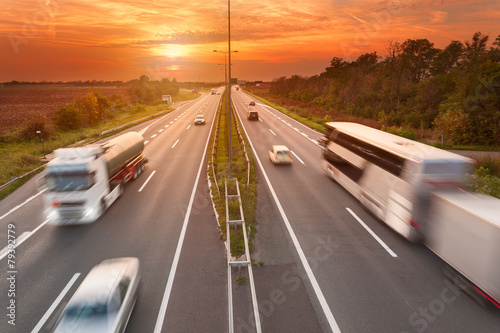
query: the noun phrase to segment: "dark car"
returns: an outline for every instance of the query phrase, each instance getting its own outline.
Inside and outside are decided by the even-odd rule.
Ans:
[[[259,115],[257,111],[248,111],[247,114],[247,119],[250,120],[259,120]]]
[[[251,100],[249,104],[251,106],[255,106],[255,101]]]

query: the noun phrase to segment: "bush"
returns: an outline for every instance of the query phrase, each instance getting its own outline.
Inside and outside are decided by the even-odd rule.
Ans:
[[[67,105],[60,109],[55,113],[54,120],[55,125],[60,129],[64,131],[75,130],[81,128],[82,125],[81,120],[81,115],[79,110],[73,105]]]
[[[50,136],[51,132],[50,128],[49,123],[45,117],[46,116],[37,116],[25,122],[24,127],[21,134],[22,138],[26,140],[31,140],[36,138],[40,138],[40,134],[45,141]],[[40,133],[36,133],[39,131]]]
[[[383,127],[382,130],[399,136],[407,138],[407,139],[416,140],[416,136],[414,132],[410,129],[405,128],[401,127],[398,128],[395,126],[388,128]]]
[[[476,172],[477,173],[483,173],[481,174],[487,173],[487,174],[495,176],[500,177],[500,159],[492,157],[491,155],[486,155],[486,156],[479,158],[475,159],[479,167]]]

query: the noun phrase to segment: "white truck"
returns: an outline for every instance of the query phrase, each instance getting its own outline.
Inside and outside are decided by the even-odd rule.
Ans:
[[[500,257],[500,199],[486,195],[456,190],[457,191],[443,191],[433,193],[427,223],[425,227],[425,245],[439,256],[451,267],[445,273],[463,289],[481,303],[486,304],[493,304],[500,308],[500,265],[497,264]]]
[[[48,163],[44,171],[43,184],[46,189],[43,195],[45,214],[51,224],[56,225],[79,224],[94,222],[122,193],[124,184],[131,179],[136,179],[142,172],[147,159],[142,153],[144,149],[144,138],[136,132],[129,132],[112,139],[101,145],[92,145],[76,148],[62,148],[55,151],[55,158]]]

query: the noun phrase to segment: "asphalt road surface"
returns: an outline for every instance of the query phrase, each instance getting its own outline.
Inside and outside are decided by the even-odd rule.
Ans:
[[[425,247],[409,243],[367,212],[350,194],[326,176],[320,166],[321,149],[315,142],[321,135],[258,101],[255,106],[249,106],[250,96],[233,88],[233,101],[255,154],[258,179],[258,228],[252,260],[259,263],[253,270],[263,332],[499,332],[500,313],[485,310],[469,297],[456,289],[442,274],[443,262]],[[226,248],[221,240],[208,191],[206,165],[207,141],[221,95],[204,95],[197,99],[183,104],[171,113],[130,129],[142,133],[146,141],[145,154],[149,159],[145,172],[136,180],[126,184],[123,196],[95,223],[81,226],[59,227],[46,225],[42,210],[41,194],[36,185],[37,177],[0,202],[0,249],[6,247],[9,225],[14,226],[17,244],[13,268],[0,252],[0,313],[0,332],[47,332],[68,300],[94,265],[107,258],[127,256],[139,257],[142,273],[138,300],[127,327],[127,332],[228,332]],[[235,314],[234,332],[256,332],[247,286],[233,286]],[[284,144],[292,150],[292,166],[275,166],[269,161],[268,150],[273,144]],[[246,114],[249,109],[259,111],[260,121],[247,121]],[[193,121],[197,114],[203,114],[208,122],[196,127]],[[14,322],[9,316],[12,299],[15,303]]]

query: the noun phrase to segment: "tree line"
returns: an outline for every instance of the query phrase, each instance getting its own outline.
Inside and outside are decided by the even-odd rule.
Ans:
[[[290,77],[281,77],[272,81],[270,85],[270,94],[305,102],[325,108],[376,120],[387,126],[406,126],[414,128],[433,129],[445,135],[448,140],[456,144],[500,145],[500,35],[488,46],[489,36],[476,31],[469,42],[452,41],[443,49],[436,48],[433,43],[426,39],[409,39],[402,43],[390,41],[386,47],[387,54],[382,57],[375,52],[361,55],[353,62],[335,56],[321,74],[308,77],[294,75]]]

